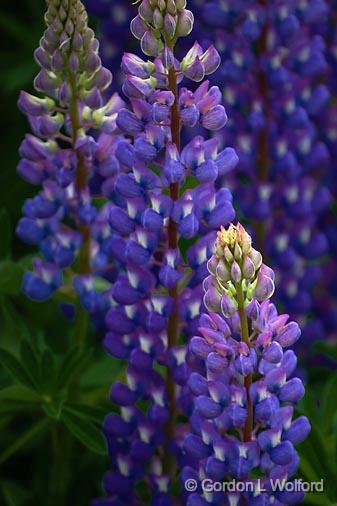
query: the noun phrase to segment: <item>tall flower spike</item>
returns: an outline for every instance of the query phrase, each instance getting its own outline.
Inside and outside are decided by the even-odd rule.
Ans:
[[[214,243],[217,229],[234,218],[231,193],[219,184],[219,176],[235,168],[238,157],[231,147],[219,152],[218,140],[189,135],[190,142],[184,142],[183,131],[197,126],[213,131],[223,127],[227,119],[219,88],[204,81],[193,91],[179,85],[184,75],[198,81],[217,68],[219,59],[214,47],[204,53],[196,43],[183,63],[176,58],[175,45],[178,38],[190,31],[193,17],[185,7],[186,1],[145,0],[140,3],[137,17],[131,22],[131,29],[140,41],[144,53],[155,57],[150,61],[125,52],[122,62],[125,78],[123,89],[131,107],[120,109],[116,122],[120,130],[128,136],[128,140],[120,143],[116,152],[122,171],[107,188],[107,195],[119,209],[111,209],[110,222],[114,234],[108,247],[113,260],[120,265],[117,281],[112,290],[113,306],[106,314],[107,335],[105,341],[106,348],[113,356],[127,360],[126,383],[112,384],[111,399],[120,411],[108,416],[104,425],[112,468],[103,481],[107,497],[93,504],[138,504],[143,498],[137,482],[145,482],[151,494],[151,504],[173,504],[172,491],[176,478],[176,468],[182,466],[182,427],[178,415],[190,415],[191,397],[187,384],[186,341],[194,332],[202,306],[202,284],[208,257]],[[184,239],[193,243],[185,252]],[[201,68],[201,74],[193,71],[193,66]]]
[[[231,120],[226,128],[226,141],[236,148],[240,159],[238,170],[243,176],[230,181],[234,197],[245,220],[250,222],[259,247],[271,261],[279,282],[277,299],[289,313],[307,322],[303,329],[303,343],[314,339],[318,328],[327,335],[333,334],[336,324],[334,306],[337,301],[330,299],[336,284],[333,277],[324,275],[332,264],[337,245],[333,213],[328,214],[332,198],[336,198],[335,172],[336,146],[336,108],[333,104],[336,93],[335,79],[336,43],[335,25],[326,0],[317,0],[298,4],[283,0],[276,3],[258,0],[250,2],[248,9],[244,2],[190,0],[189,5],[195,15],[194,31],[200,41],[213,41],[222,58],[222,64],[213,83],[224,82],[223,93],[228,114]],[[106,2],[95,0],[93,8],[101,17],[104,46],[109,59],[117,54],[118,41],[134,50],[130,41],[121,35],[113,42],[112,37],[133,14],[131,5],[121,0],[113,1],[114,14],[110,18]],[[199,79],[203,74],[199,44],[193,47],[191,67],[182,62],[185,73],[193,79]],[[198,113],[193,106],[185,108],[181,118],[183,125],[192,126],[198,122]],[[179,52],[191,38],[187,38],[179,43]],[[224,137],[220,130],[220,144]],[[332,262],[326,262],[329,253]],[[319,290],[314,289],[319,281]]]
[[[42,185],[42,190],[35,198],[27,200],[23,208],[24,216],[16,227],[19,237],[30,244],[37,244],[47,263],[35,262],[35,272],[26,274],[23,281],[23,291],[34,300],[45,300],[62,285],[62,270],[70,267],[71,281],[75,274],[88,274],[92,270],[102,266],[105,256],[101,249],[101,237],[96,236],[104,210],[98,212],[92,201],[93,195],[100,194],[104,180],[119,171],[119,163],[114,153],[120,137],[106,138],[116,130],[116,114],[122,103],[118,96],[114,94],[108,102],[102,95],[111,83],[111,72],[102,66],[98,53],[99,45],[87,23],[87,14],[83,5],[79,0],[49,0],[45,19],[47,27],[34,56],[41,69],[34,82],[36,90],[41,93],[42,98],[21,91],[18,106],[27,115],[33,133],[26,136],[20,148],[21,160],[18,167],[19,174],[30,183]],[[96,139],[87,133],[96,131]]]
[[[182,481],[192,477],[201,483],[203,479],[224,482],[234,480],[251,482],[253,486],[240,493],[197,491],[186,496],[186,505],[191,506],[213,504],[241,504],[245,505],[276,504],[298,504],[303,498],[303,492],[275,490],[271,483],[276,480],[291,480],[299,465],[299,458],[294,446],[306,438],[310,430],[309,420],[303,416],[293,420],[294,407],[304,394],[304,388],[300,379],[292,377],[296,366],[296,356],[290,348],[298,339],[301,332],[296,322],[288,322],[289,315],[279,315],[270,298],[274,290],[274,275],[272,270],[263,264],[261,254],[252,248],[250,236],[241,225],[220,228],[213,254],[208,263],[209,276],[205,281],[205,304],[209,311],[200,317],[199,335],[192,338],[189,345],[189,359],[192,369],[188,382],[190,390],[194,397],[193,430],[185,439],[184,446],[190,464],[182,471]]]
[[[326,305],[324,298],[320,301],[323,290],[315,288],[317,283],[324,284],[329,248],[333,250],[333,240],[322,224],[329,209],[333,187],[332,181],[333,147],[326,134],[329,130],[327,120],[333,109],[329,106],[330,93],[328,78],[329,48],[331,41],[326,45],[322,35],[328,34],[329,6],[324,0],[303,3],[300,7],[295,3],[284,1],[257,1],[250,2],[249,9],[244,3],[203,1],[199,17],[203,22],[203,28],[211,40],[216,31],[216,45],[223,59],[220,72],[231,121],[228,127],[226,137],[237,150],[240,161],[238,169],[243,178],[235,178],[232,183],[234,198],[244,219],[250,223],[259,249],[270,259],[279,282],[277,299],[293,317],[307,322],[303,329],[303,344],[312,337],[312,328],[324,325],[324,317],[320,322],[317,317]]]

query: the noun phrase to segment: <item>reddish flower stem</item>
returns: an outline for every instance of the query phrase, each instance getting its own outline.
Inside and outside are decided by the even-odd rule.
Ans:
[[[72,92],[72,96],[70,104],[70,117],[72,128],[72,141],[76,154],[77,164],[75,176],[75,187],[77,195],[80,196],[82,191],[86,190],[88,183],[88,171],[85,158],[81,152],[75,148],[81,126],[79,114],[79,98],[77,92],[75,78],[71,75],[70,81]],[[91,251],[90,247],[91,237],[91,231],[90,226],[77,223],[77,227],[82,236],[82,244],[79,251],[78,262],[79,274],[86,274],[91,272]],[[88,316],[86,311],[78,303],[78,314],[75,327],[76,338],[79,344],[79,348],[82,350],[84,349],[88,325]]]
[[[170,443],[174,437],[176,417],[177,412],[176,407],[176,386],[170,370],[168,367],[166,381],[166,388],[168,399],[168,406],[170,415],[166,427],[166,434],[167,440],[164,452],[163,463],[164,471],[172,477],[175,475],[175,462],[169,448]],[[179,152],[180,148],[180,122],[178,100],[178,96],[177,79],[175,70],[173,68],[169,70],[168,78],[169,82],[169,88],[175,96],[175,101],[172,107],[171,114],[171,129],[172,141],[176,146]],[[178,292],[178,287],[176,286],[169,290],[169,294],[173,301],[173,309],[168,321],[167,331],[168,339],[168,348],[173,348],[177,344],[179,332]],[[175,250],[178,246],[178,230],[177,223],[170,217],[168,225],[168,247]],[[170,185],[170,196],[173,201],[179,200],[179,183],[174,183]]]

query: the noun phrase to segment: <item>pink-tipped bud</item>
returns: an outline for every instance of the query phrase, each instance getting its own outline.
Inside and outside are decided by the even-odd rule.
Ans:
[[[231,317],[237,311],[238,307],[237,302],[224,292],[221,296],[221,308],[222,314],[226,317]]]
[[[145,54],[149,56],[158,56],[160,45],[159,40],[156,38],[151,30],[147,30],[143,36],[141,40],[141,48],[144,53]]]
[[[265,275],[260,271],[258,274],[257,280],[257,284],[255,290],[254,295],[257,300],[261,302],[268,299],[273,295],[275,287],[273,280],[269,277]]]
[[[204,304],[208,311],[213,312],[219,312],[220,310],[220,306],[221,296],[214,286],[212,285],[208,287],[207,291],[204,296]]]
[[[218,68],[220,66],[221,60],[220,56],[218,52],[212,44],[207,50],[201,57],[201,61],[204,67],[205,73],[207,75],[209,75],[215,72]]]
[[[147,27],[145,23],[142,18],[138,15],[131,21],[131,23],[130,28],[133,35],[136,39],[141,40],[147,30]]]
[[[188,10],[184,10],[178,14],[178,20],[177,24],[176,35],[180,36],[181,37],[186,36],[190,34],[193,28],[194,20],[194,16],[192,12]]]

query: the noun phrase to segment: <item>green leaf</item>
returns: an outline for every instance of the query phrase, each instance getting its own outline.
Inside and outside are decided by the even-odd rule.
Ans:
[[[61,417],[64,400],[62,398],[60,399],[52,399],[51,397],[45,396],[45,401],[42,406],[42,408],[45,413],[49,418],[59,421]]]
[[[88,350],[84,353],[80,353],[77,346],[70,349],[60,367],[58,372],[58,376],[59,380],[57,385],[58,389],[63,389],[67,387],[72,381],[88,364],[92,356],[93,350]]]
[[[320,493],[310,492],[305,494],[305,505],[308,506],[332,506],[329,497],[324,493]]]
[[[13,262],[9,260],[3,260],[0,264],[0,293],[7,295],[17,295],[19,292],[20,294],[23,271],[22,266],[17,263]]]
[[[314,349],[315,349],[323,354],[329,358],[337,362],[337,348],[335,344],[328,344],[321,341],[314,343]]]
[[[10,374],[15,380],[31,389],[35,390],[35,381],[15,356],[3,349],[0,349],[0,362],[3,366]]]
[[[17,385],[13,385],[0,390],[0,401],[6,400],[20,401],[30,403],[36,403],[41,401],[40,397],[37,393],[30,389],[23,386]]]
[[[10,258],[11,252],[11,241],[12,237],[11,226],[9,215],[6,209],[0,209],[0,235],[1,239],[0,244],[0,259],[2,260]]]
[[[337,394],[336,396],[337,388],[337,373],[334,373],[326,384],[322,394],[322,427],[327,433],[331,427],[333,418],[333,414],[337,411]]]
[[[33,379],[36,387],[38,390],[41,383],[40,369],[39,358],[33,348],[27,340],[22,340],[20,347],[20,354],[21,362],[24,366],[26,370],[30,375]]]
[[[116,379],[120,372],[123,367],[122,361],[115,361],[111,359],[111,357],[104,354],[100,360],[94,363],[84,372],[81,378],[81,385],[85,387],[90,387],[92,388],[104,386],[106,387],[111,385],[112,382]]]
[[[10,299],[5,295],[0,296],[0,318],[2,329],[1,337],[2,347],[9,351],[17,353],[22,339],[30,339],[30,330],[27,325],[26,318],[22,318],[22,313],[20,314]]]
[[[46,349],[42,356],[41,365],[42,387],[44,391],[50,392],[54,392],[55,388],[56,367],[54,355],[50,349]]]
[[[42,419],[32,426],[24,433],[15,438],[14,443],[3,451],[0,455],[0,464],[4,463],[8,459],[28,443],[32,439],[33,439],[45,429],[48,423],[48,419]]]
[[[312,423],[311,432],[307,439],[299,445],[300,455],[303,455],[308,462],[310,462],[310,466],[314,469],[318,479],[324,478],[325,482],[325,493],[329,495],[329,499],[336,498],[336,492],[334,489],[334,474],[331,468],[333,460],[330,457],[330,455],[327,451],[325,444],[325,440],[322,436],[317,425]]]
[[[90,406],[83,404],[73,404],[69,402],[65,402],[64,408],[67,411],[84,420],[91,421],[96,423],[102,425],[104,419],[108,412],[106,409],[96,406]]]
[[[30,494],[26,489],[22,487],[16,482],[6,481],[2,480],[0,483],[0,488],[4,501],[5,501],[3,506],[22,506],[27,504],[27,499]]]
[[[92,451],[100,455],[106,455],[106,446],[101,430],[92,423],[84,419],[65,409],[62,413],[62,419],[65,424],[71,433],[84,445]]]

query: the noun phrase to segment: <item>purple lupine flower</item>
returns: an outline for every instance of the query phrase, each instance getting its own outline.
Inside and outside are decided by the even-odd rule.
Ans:
[[[43,186],[38,195],[26,201],[23,207],[23,217],[17,225],[17,234],[25,242],[38,246],[46,262],[36,259],[34,273],[26,273],[23,282],[23,290],[33,300],[45,300],[62,286],[62,270],[67,268],[72,278],[76,273],[86,274],[93,270],[102,268],[109,259],[104,250],[104,237],[97,232],[102,226],[103,209],[97,211],[92,197],[101,195],[109,180],[119,172],[120,165],[115,153],[121,136],[111,135],[116,129],[117,112],[123,103],[116,94],[107,101],[103,96],[111,81],[111,73],[102,66],[98,53],[99,45],[87,23],[87,14],[82,3],[78,0],[68,2],[49,0],[46,20],[47,28],[35,53],[35,58],[41,69],[34,83],[40,97],[21,91],[18,103],[20,110],[27,115],[33,134],[27,134],[20,148],[21,161],[18,166],[18,173],[29,183]],[[98,305],[89,301],[87,296],[84,304],[87,308]],[[112,234],[106,219],[107,233]],[[90,135],[96,130],[95,139]],[[107,310],[104,304],[103,314]]]
[[[313,289],[319,279],[327,279],[323,260],[335,251],[333,214],[329,212],[331,193],[335,194],[334,169],[336,108],[330,98],[335,96],[335,28],[325,0],[315,0],[297,5],[285,0],[274,5],[270,2],[250,2],[249,8],[241,2],[230,1],[222,2],[190,0],[190,5],[195,14],[195,28],[199,41],[183,59],[184,72],[191,73],[191,77],[198,81],[206,72],[202,61],[206,46],[213,42],[223,61],[216,75],[216,84],[221,83],[231,121],[226,126],[226,140],[236,147],[240,159],[239,172],[242,177],[233,179],[230,184],[243,217],[253,225],[252,229],[260,247],[271,260],[279,281],[278,299],[288,312],[306,322],[308,312],[321,314],[326,296],[320,300]],[[109,15],[106,4],[98,0],[92,8],[101,18],[103,47],[110,48],[112,30],[106,30],[113,23],[120,29],[132,15],[132,8],[124,2],[114,2],[114,8],[123,15],[113,16],[107,21],[101,17]],[[182,125],[196,126],[200,114],[194,102],[189,103],[189,92],[180,97]],[[132,26],[137,37],[141,38],[147,30],[141,18],[137,17]],[[327,288],[322,280],[317,294],[332,293],[335,282]],[[310,320],[303,328],[303,342],[310,333]],[[206,126],[215,125],[213,112],[206,117]],[[191,38],[187,37],[180,46],[185,49]],[[166,61],[170,62],[170,53],[165,51]],[[327,318],[326,322],[328,334],[331,326]],[[327,225],[318,227],[323,218]],[[215,118],[219,125],[226,120]],[[164,108],[160,105],[160,114],[165,114]],[[220,129],[220,144],[224,137]],[[207,55],[214,53],[212,47]],[[212,64],[217,65],[217,57]],[[312,266],[315,261],[315,274]]]
[[[271,2],[251,2],[248,8],[238,2],[204,2],[199,17],[204,21],[203,30],[211,36],[216,29],[215,45],[224,60],[216,78],[224,83],[224,96],[228,105],[229,122],[226,137],[237,150],[240,162],[238,168],[241,177],[233,179],[231,185],[235,199],[245,220],[250,223],[259,247],[271,261],[279,282],[277,298],[287,311],[304,321],[317,304],[314,287],[320,278],[324,279],[324,260],[329,252],[328,236],[321,225],[331,203],[331,185],[321,182],[328,179],[331,165],[327,132],[321,117],[327,118],[331,112],[327,107],[331,93],[326,82],[329,58],[322,36],[326,30],[328,6],[324,0],[317,0],[300,6],[287,1],[279,1],[276,6]],[[307,333],[304,326],[304,342]]]
[[[131,24],[132,33],[141,41],[142,50],[151,60],[125,53],[121,62],[125,75],[123,91],[129,100],[129,106],[120,110],[115,123],[127,139],[119,143],[115,153],[122,169],[104,188],[105,194],[112,202],[108,219],[113,233],[107,240],[106,250],[119,269],[111,294],[111,307],[106,315],[107,334],[104,343],[108,352],[127,361],[126,382],[112,384],[110,397],[120,411],[107,417],[104,426],[112,468],[104,480],[104,487],[111,503],[137,504],[141,499],[135,485],[140,481],[145,481],[150,491],[153,504],[172,504],[171,487],[174,482],[176,465],[183,458],[181,445],[184,427],[177,424],[177,413],[188,413],[191,407],[191,396],[186,385],[187,376],[185,336],[193,335],[202,304],[202,282],[208,258],[214,242],[216,229],[223,223],[230,222],[234,216],[231,194],[226,188],[216,189],[218,178],[233,169],[238,161],[233,148],[218,149],[219,141],[198,135],[202,126],[216,132],[227,120],[219,89],[205,80],[192,91],[179,83],[187,76],[198,82],[219,66],[219,55],[213,47],[203,52],[196,43],[184,61],[176,59],[175,46],[177,38],[188,34],[192,28],[193,14],[185,8],[186,2],[178,0],[166,3],[143,0],[139,7],[138,14]],[[196,128],[194,139],[183,143],[182,127]],[[185,256],[184,241],[191,241]]]
[[[300,379],[293,376],[297,361],[296,356],[290,348],[299,338],[300,330],[297,323],[288,321],[290,315],[279,315],[275,306],[270,300],[274,290],[274,272],[262,263],[262,255],[252,247],[251,239],[241,224],[226,229],[222,228],[218,234],[213,254],[208,262],[209,277],[204,282],[206,311],[200,318],[198,335],[192,337],[189,346],[189,362],[192,369],[187,383],[194,398],[194,411],[191,417],[193,430],[185,437],[184,446],[189,462],[182,472],[182,481],[192,478],[198,483],[198,490],[185,497],[188,506],[212,504],[297,504],[302,501],[304,494],[298,491],[290,492],[272,489],[276,479],[290,481],[294,475],[300,461],[294,446],[306,438],[310,430],[309,420],[304,415],[293,420],[294,407],[304,394],[304,388]],[[244,492],[215,492],[202,490],[201,483],[206,479],[215,482],[224,482],[234,480],[253,484]]]

